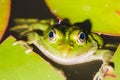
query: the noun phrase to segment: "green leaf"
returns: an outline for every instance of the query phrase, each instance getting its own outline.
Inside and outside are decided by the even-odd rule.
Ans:
[[[109,76],[105,77],[105,80],[120,80],[120,44],[119,46],[114,54],[113,58],[112,59],[112,60],[114,63],[115,68],[114,68],[113,72],[110,72],[109,74],[114,76]]]
[[[115,64],[115,72],[117,76],[117,80],[120,80],[120,44],[119,46],[113,57],[113,59],[112,59]]]
[[[15,39],[11,36],[1,44],[0,45],[0,80],[65,80],[65,79],[60,73],[59,75],[57,69],[53,68],[51,65],[38,55],[36,53],[32,52],[31,52],[27,54],[25,52],[26,48],[25,47],[18,44],[19,45],[14,46],[12,45],[15,41]]]
[[[0,41],[5,31],[8,24],[9,19],[10,15],[10,8],[11,0],[0,0]]]
[[[73,23],[78,22],[82,22],[86,20],[86,19],[90,19],[90,20],[92,23],[92,31],[95,32],[105,34],[116,36],[120,36],[120,30],[119,32],[120,26],[120,0],[98,0],[100,1],[96,0],[46,0],[46,2],[52,13],[56,15],[58,17],[62,18],[66,18],[71,19],[69,20]]]

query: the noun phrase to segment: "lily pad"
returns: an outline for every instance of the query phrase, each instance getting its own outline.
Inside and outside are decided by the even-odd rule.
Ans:
[[[36,53],[32,52],[26,54],[25,52],[26,48],[25,47],[18,44],[18,45],[15,46],[11,45],[15,42],[15,38],[14,38],[11,36],[1,44],[0,45],[0,80],[57,80],[55,79],[60,80],[65,80],[65,79],[59,72],[58,74],[58,70],[52,67],[51,65],[38,55]]]
[[[10,8],[11,0],[0,0],[0,41],[7,27],[10,15]]]
[[[118,80],[120,80],[120,44],[116,52],[115,51],[115,55],[113,57],[113,59],[112,59],[115,64],[115,72],[117,76],[116,75],[117,79]]]
[[[119,46],[115,53],[114,54],[113,58],[112,59],[113,63],[114,61],[114,66],[115,66],[114,70],[108,73],[109,75],[110,76],[106,76],[105,79],[106,80],[120,80],[120,44]]]
[[[120,36],[120,30],[119,32],[120,26],[120,0],[98,0],[100,1],[94,0],[46,0],[46,2],[52,13],[56,15],[57,17],[64,18],[68,18],[71,22],[72,23],[78,22],[82,22],[86,20],[87,19],[89,19],[91,21],[92,25],[92,31],[94,32],[110,35],[116,36]]]

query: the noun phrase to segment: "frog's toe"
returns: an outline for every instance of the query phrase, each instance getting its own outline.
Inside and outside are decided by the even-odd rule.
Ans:
[[[103,80],[103,76],[104,78],[103,74],[102,74],[99,72],[97,72],[93,79],[94,80]]]
[[[27,45],[27,43],[21,40],[15,42],[11,45],[15,46],[19,44],[22,45]]]
[[[33,49],[31,48],[28,49],[24,52],[27,54],[33,51]]]
[[[27,49],[27,50],[24,52],[28,54],[29,53],[33,51],[33,48],[31,47],[25,42],[21,40],[15,42],[14,41],[13,46],[15,46],[19,44],[23,46]]]
[[[98,71],[94,77],[94,79],[92,80],[103,80],[103,79],[106,75],[108,72],[113,70],[113,67],[110,65],[109,65],[105,64],[107,65],[102,65],[102,66],[99,71]]]

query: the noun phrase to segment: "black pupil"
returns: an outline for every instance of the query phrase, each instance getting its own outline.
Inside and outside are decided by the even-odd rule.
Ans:
[[[52,30],[49,34],[50,39],[51,38],[54,37],[54,32]]]
[[[85,33],[82,32],[80,35],[80,39],[85,39]]]

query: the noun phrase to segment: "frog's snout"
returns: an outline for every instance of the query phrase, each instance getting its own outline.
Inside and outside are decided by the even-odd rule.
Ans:
[[[71,53],[73,49],[74,48],[69,45],[66,45],[62,46],[64,45],[60,46],[60,51],[61,57],[65,58],[69,58],[67,57],[70,56]]]

